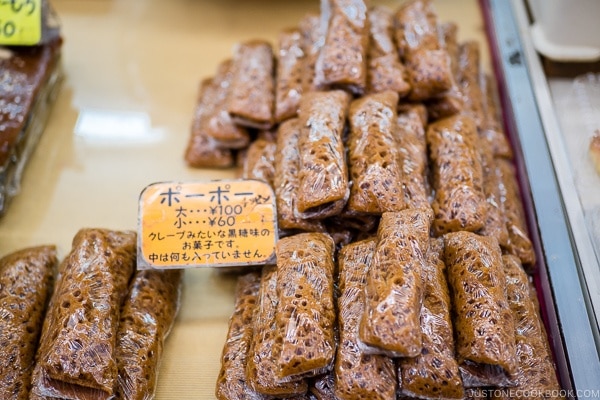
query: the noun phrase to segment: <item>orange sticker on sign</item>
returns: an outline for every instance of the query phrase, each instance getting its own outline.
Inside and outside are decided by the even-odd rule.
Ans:
[[[267,263],[274,258],[274,250],[277,239],[275,197],[270,186],[265,182],[253,180],[223,180],[208,182],[163,182],[150,185],[140,194],[138,230],[138,268],[158,268],[162,269],[198,267],[260,265]]]

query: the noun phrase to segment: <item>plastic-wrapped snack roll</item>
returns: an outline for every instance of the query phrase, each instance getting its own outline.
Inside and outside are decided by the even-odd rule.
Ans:
[[[458,60],[459,74],[459,87],[463,94],[466,103],[464,112],[474,120],[478,128],[478,132],[482,130],[484,119],[484,93],[481,86],[481,76],[482,78],[480,55],[480,48],[479,43],[473,40],[463,42],[459,46]]]
[[[496,158],[497,171],[500,177],[500,196],[505,215],[509,238],[508,243],[505,249],[508,253],[513,254],[519,257],[524,267],[528,270],[532,270],[535,266],[536,256],[528,231],[525,213],[521,199],[520,191],[516,176],[516,171],[511,161],[500,158]]]
[[[324,224],[317,220],[309,220],[298,217],[295,214],[296,204],[299,187],[299,172],[300,156],[298,152],[298,142],[300,131],[300,127],[298,119],[291,119],[280,124],[277,136],[275,157],[274,164],[274,173],[273,184],[276,197],[276,201],[279,229],[292,231],[296,230],[307,231],[317,231],[321,232],[325,230]]]
[[[407,81],[406,70],[400,59],[396,45],[393,36],[393,14],[391,10],[384,6],[374,6],[368,12],[370,39],[368,51],[367,91],[371,93],[382,92],[388,90],[396,91],[400,97],[406,96],[410,90],[410,86]]]
[[[254,179],[263,181],[270,184],[272,186],[275,173],[274,166],[275,159],[276,143],[262,138],[258,138],[251,143],[247,150],[246,156],[244,160],[242,171],[242,179]]]
[[[557,395],[561,389],[558,382],[555,367],[545,329],[530,290],[530,281],[518,258],[512,255],[503,255],[503,259],[506,278],[506,286],[508,301],[515,321],[516,343],[516,351],[518,362],[518,371],[515,377],[516,387],[512,388],[513,396],[493,396],[494,399],[528,399],[527,393],[539,393],[539,397],[543,399],[558,398],[565,398]],[[500,395],[503,391],[498,391]]]
[[[115,353],[116,339],[121,305],[127,294],[129,281],[135,269],[136,253],[136,233],[131,231],[117,231],[105,229],[87,228],[79,231],[74,237],[71,251],[60,265],[56,285],[45,319],[33,374],[33,392],[40,396],[85,400],[108,399],[113,397],[118,373]]]
[[[261,400],[265,397],[251,389],[248,385],[246,379],[246,365],[249,354],[249,349],[253,333],[253,328],[252,324],[254,312],[256,311],[261,276],[260,272],[251,272],[240,276],[236,284],[234,310],[230,320],[226,339],[221,356],[221,366],[217,380],[215,392],[216,398],[222,400],[238,399]]]
[[[428,166],[429,162],[427,152],[427,146],[425,134],[424,121],[421,115],[425,108],[421,105],[407,107],[398,114],[396,136],[399,150],[401,155],[402,163],[403,186],[404,190],[405,202],[408,208],[430,208],[429,195],[431,190],[428,180]]]
[[[0,360],[0,398],[17,400],[28,399],[31,388],[31,375],[48,299],[52,290],[52,286],[54,270],[58,262],[55,246],[38,246],[20,250],[7,255],[0,259],[0,343],[2,347],[2,356]]]
[[[370,94],[356,100],[351,103],[349,115],[350,131],[348,138],[348,152],[350,175],[352,182],[347,207],[349,211],[362,213],[377,214],[388,211],[399,211],[405,209],[401,160],[396,140],[397,120],[396,110],[398,101],[398,93],[390,91]]]
[[[343,210],[349,196],[348,168],[346,162],[345,149],[342,137],[351,96],[346,92],[339,90],[324,92],[311,92],[304,95],[301,101],[299,114],[300,128],[300,133],[298,141],[298,150],[300,154],[298,198],[296,204],[298,217],[321,219],[338,214]]]
[[[490,74],[482,74],[482,86],[485,94],[484,103],[484,122],[482,136],[492,144],[494,156],[512,159],[514,155],[511,145],[507,137],[502,123],[503,119],[497,85],[495,81],[495,77]]]
[[[255,391],[270,396],[287,397],[304,394],[307,390],[307,383],[303,380],[291,382],[279,382],[277,371],[279,367],[274,355],[281,351],[275,348],[281,345],[275,340],[276,324],[276,314],[278,301],[277,296],[277,267],[273,265],[268,265],[263,267],[256,309],[253,320],[253,333],[246,364],[246,376],[247,384]]]
[[[457,358],[465,387],[512,385],[517,368],[514,321],[506,295],[506,282],[501,251],[496,239],[492,237],[485,237],[469,232],[463,231],[450,233],[444,236],[445,248],[444,255],[447,268],[448,283],[451,289],[454,313],[454,327],[456,334],[456,346]]]
[[[423,101],[439,95],[447,91],[452,87],[453,79],[449,54],[443,47],[441,42],[438,27],[438,17],[430,0],[411,0],[402,4],[395,14],[396,30],[395,28],[396,41],[402,58],[407,69],[411,91],[408,96],[411,101]]]
[[[315,82],[315,66],[322,47],[325,41],[325,27],[322,23],[319,15],[310,13],[300,20],[299,26],[302,36],[302,49],[304,56],[302,79],[302,87],[303,93],[317,90]]]
[[[361,95],[366,91],[367,75],[367,51],[369,44],[369,30],[367,14],[367,7],[364,0],[321,0],[321,5],[323,9],[322,17],[326,23],[325,41],[317,59],[315,67],[315,85],[322,90],[334,88],[347,90],[357,95]]]
[[[208,135],[205,129],[206,122],[211,116],[209,110],[213,109],[211,103],[215,87],[211,79],[206,79],[201,82],[199,90],[199,95],[192,121],[191,132],[185,152],[184,158],[187,164],[191,167],[201,168],[205,167],[222,168],[233,166],[234,162],[232,151],[229,149],[219,147],[218,143],[212,137]]]
[[[276,71],[275,92],[275,121],[280,122],[297,116],[298,109],[303,90],[302,85],[302,80],[304,64],[304,53],[302,49],[302,34],[298,28],[284,30],[279,34]]]
[[[435,195],[432,205],[434,212],[433,230],[436,235],[457,231],[476,231],[482,228],[486,218],[486,203],[483,188],[483,173],[477,147],[479,139],[476,126],[472,118],[465,115],[459,115],[446,118],[429,125],[426,134],[429,150]]]
[[[338,258],[339,277],[338,322],[340,338],[334,369],[335,389],[336,398],[343,400],[374,399],[395,399],[396,393],[396,373],[394,360],[384,355],[368,355],[363,353],[358,344],[359,326],[364,310],[366,278],[368,270],[371,264],[377,241],[375,237],[374,238],[348,244],[341,249]]]
[[[179,308],[183,274],[183,270],[144,270],[136,272],[131,282],[129,292],[122,307],[119,328],[117,334],[116,359],[118,368],[117,391],[117,398],[129,400],[144,400],[153,398],[156,390],[159,369],[165,340],[169,334],[174,323]]]
[[[397,212],[387,212],[382,215],[377,234],[378,241],[367,277],[365,308],[359,327],[359,336],[362,348],[366,353],[383,354],[395,357],[414,357],[421,353],[422,345],[420,318],[423,288],[421,272],[429,244],[429,234],[431,222],[431,211],[426,209],[410,209]]]
[[[296,235],[280,239],[276,246],[277,264],[277,286],[278,302],[276,318],[277,327],[275,340],[282,344],[280,353],[275,355],[279,368],[278,372],[280,380],[294,380],[302,377],[319,375],[332,369],[336,346],[334,329],[336,318],[333,300],[334,284],[333,274],[334,270],[334,242],[329,235],[321,233],[302,233]]]
[[[269,129],[274,123],[275,87],[274,76],[274,59],[272,47],[268,41],[254,40],[238,44],[234,53],[233,66],[233,73],[227,99],[227,110],[235,123],[241,125],[261,129]]]
[[[406,395],[426,399],[462,399],[464,394],[463,385],[454,351],[453,329],[451,319],[451,304],[449,291],[445,275],[444,252],[444,243],[442,238],[431,239],[426,261],[423,265],[424,300],[420,318],[423,341],[423,351],[416,357],[399,360],[399,375],[402,393]]]

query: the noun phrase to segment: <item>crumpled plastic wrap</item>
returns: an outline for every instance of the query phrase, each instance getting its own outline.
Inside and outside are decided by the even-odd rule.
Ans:
[[[332,372],[329,372],[322,375],[316,377],[311,380],[309,388],[309,395],[311,399],[316,400],[338,400],[334,392],[334,378]]]
[[[465,387],[490,386],[509,386],[514,383],[513,379],[517,369],[514,322],[505,291],[505,277],[501,251],[496,239],[464,231],[445,234],[444,239],[448,282],[451,289],[454,311],[454,327],[456,334],[456,348],[457,358]]]
[[[292,380],[322,374],[332,369],[336,349],[335,330],[336,315],[334,304],[334,242],[330,236],[322,233],[304,233],[280,239],[276,246],[277,262],[277,286],[278,302],[276,316],[276,341],[282,344],[279,354],[273,354],[279,366],[278,374],[281,381]]]
[[[274,163],[276,147],[276,143],[263,138],[259,138],[252,142],[248,148],[247,151],[242,170],[242,179],[253,179],[263,181],[270,184],[272,186],[275,173],[274,168]]]
[[[467,40],[460,44],[458,50],[458,60],[459,80],[460,90],[464,93],[465,106],[464,113],[473,119],[478,129],[482,129],[485,117],[484,110],[484,94],[481,84],[481,74],[480,47],[478,42],[474,40]]]
[[[485,221],[486,203],[483,191],[483,173],[477,149],[478,137],[476,125],[473,119],[465,115],[458,115],[441,120],[429,125],[426,134],[427,141],[429,148],[435,196],[432,206],[434,213],[433,230],[436,235],[464,230],[473,232],[482,228]]]
[[[421,275],[426,253],[429,246],[429,235],[431,220],[430,210],[418,209],[409,209],[398,212],[387,212],[382,215],[377,234],[378,241],[367,277],[365,308],[360,324],[359,333],[362,350],[366,353],[388,355],[394,357],[415,357],[421,352],[422,342],[420,322],[423,288]]]
[[[347,90],[356,95],[361,95],[366,91],[367,77],[367,50],[369,43],[369,28],[367,14],[367,7],[363,0],[323,0],[321,4],[323,12],[321,17],[326,23],[325,41],[315,65],[315,85],[320,89],[338,88]]]
[[[501,110],[502,110],[499,99],[498,88],[493,75],[484,73],[481,78],[482,82],[482,89],[485,93],[484,112],[483,130],[481,136],[491,144],[494,156],[508,159],[512,159],[514,155],[511,145],[506,135],[502,122],[503,119]]]
[[[121,309],[120,323],[117,335],[116,360],[118,368],[117,391],[117,398],[127,400],[149,400],[154,398],[165,339],[169,335],[179,309],[183,274],[183,270],[142,270],[136,272],[130,285],[129,292]]]
[[[365,291],[367,272],[371,265],[377,242],[376,237],[362,241],[351,243],[340,250],[338,259],[339,272],[338,322],[340,339],[335,362],[334,374],[335,384],[335,395],[342,400],[367,399],[396,399],[396,371],[393,359],[383,355],[365,355],[359,346],[359,326],[365,307]]]
[[[299,117],[300,123],[300,133],[298,145],[298,150],[300,154],[298,198],[296,204],[298,217],[309,218],[322,219],[339,213],[344,207],[349,196],[348,169],[346,161],[344,144],[342,137],[351,96],[346,92],[339,90],[334,90],[327,92],[311,92],[303,95],[300,105]]]
[[[293,28],[284,30],[279,34],[278,43],[278,50],[276,78],[275,103],[275,121],[282,122],[290,118],[296,117],[301,96],[303,92],[302,83],[302,77],[304,65],[304,52],[302,48],[302,34],[299,29]]]
[[[442,238],[430,240],[429,250],[423,268],[424,299],[421,314],[421,324],[423,343],[423,351],[416,357],[399,359],[399,375],[402,394],[423,399],[462,399],[464,394],[463,385],[454,351],[453,329],[451,319],[451,302],[445,274],[444,253],[444,243]]]
[[[399,211],[405,208],[401,162],[399,147],[396,141],[397,119],[396,109],[398,101],[398,94],[391,91],[366,95],[352,102],[349,115],[350,132],[348,138],[348,151],[350,175],[352,182],[347,207],[349,211],[372,214],[380,214],[387,211]]]
[[[307,384],[304,380],[289,382],[280,382],[277,374],[278,366],[274,354],[280,353],[280,344],[276,340],[276,316],[278,300],[277,295],[277,267],[273,265],[263,266],[257,305],[253,320],[253,333],[247,360],[246,369],[247,384],[255,391],[270,396],[287,397],[304,394],[307,390]]]
[[[261,400],[265,398],[253,390],[247,385],[246,376],[246,364],[253,331],[252,322],[257,303],[260,286],[260,280],[261,276],[259,272],[252,272],[239,276],[236,287],[234,310],[229,322],[227,337],[222,351],[221,362],[221,368],[217,380],[215,394],[217,399],[223,400],[236,399]]]
[[[40,246],[28,248],[11,253],[0,259],[0,341],[2,348],[2,356],[0,360],[0,398],[4,399],[23,400],[28,399],[31,388],[31,377],[39,338],[48,301],[52,288],[54,271],[58,263],[55,246]]]
[[[326,28],[321,22],[320,15],[309,13],[299,22],[299,27],[302,37],[301,45],[304,55],[303,59],[302,86],[303,93],[317,90],[315,82],[315,66],[321,50],[324,44]]]
[[[40,396],[86,400],[111,399],[117,382],[117,365],[115,357],[115,346],[121,306],[128,292],[128,283],[135,269],[136,255],[136,233],[132,231],[115,231],[104,229],[86,228],[79,231],[74,237],[71,251],[60,265],[55,287],[44,323],[33,376],[33,392]]]

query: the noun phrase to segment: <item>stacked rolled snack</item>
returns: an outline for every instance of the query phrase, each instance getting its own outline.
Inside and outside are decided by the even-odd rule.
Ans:
[[[238,298],[233,319],[245,314],[248,325],[235,338],[249,342],[243,346],[245,371],[224,365],[218,381],[244,382],[244,394],[250,398],[433,399],[484,398],[489,388],[559,389],[545,334],[533,297],[524,295],[527,272],[535,273],[535,255],[509,142],[504,132],[494,79],[481,66],[479,44],[458,41],[458,24],[440,22],[430,0],[407,0],[396,11],[351,0],[322,0],[322,16],[308,15],[280,36],[273,72],[273,92],[264,98],[274,102],[269,134],[244,122],[252,140],[243,163],[243,177],[270,181],[276,195],[280,240],[277,246],[277,265],[265,267],[253,302]],[[539,341],[521,331],[519,326],[531,327]],[[236,114],[230,113],[231,120],[239,124]],[[233,343],[231,333],[224,351]],[[266,70],[272,65],[262,58]]]

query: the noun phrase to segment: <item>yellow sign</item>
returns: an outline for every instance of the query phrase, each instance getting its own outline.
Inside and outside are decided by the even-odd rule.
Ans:
[[[34,45],[40,42],[42,34],[42,11],[41,13],[42,0],[0,0],[0,44],[5,45]]]
[[[138,267],[143,268],[178,268],[224,266],[262,265],[272,260],[277,239],[275,197],[271,188],[267,183],[254,180],[223,180],[208,182],[163,182],[150,185],[140,194],[138,232]]]

